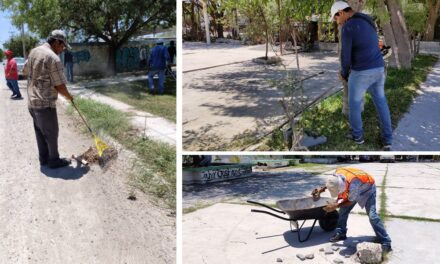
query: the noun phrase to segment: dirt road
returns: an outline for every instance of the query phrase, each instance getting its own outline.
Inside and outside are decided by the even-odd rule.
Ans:
[[[78,167],[75,162],[68,168],[53,170],[39,166],[36,141],[31,118],[27,109],[27,93],[25,89],[20,89],[26,100],[16,101],[9,99],[10,93],[4,82],[4,76],[0,77],[0,263],[175,263],[175,218],[167,216],[168,212],[151,204],[148,197],[142,194],[137,194],[137,201],[128,200],[129,187],[127,183],[128,172],[131,166],[130,153],[121,151],[117,161],[105,173],[95,165],[89,168]],[[59,106],[58,111],[60,129],[59,146],[60,154],[64,157],[82,153],[93,143],[89,137],[78,132],[78,125],[64,114],[64,108]],[[3,75],[3,67],[0,66],[0,76]]]

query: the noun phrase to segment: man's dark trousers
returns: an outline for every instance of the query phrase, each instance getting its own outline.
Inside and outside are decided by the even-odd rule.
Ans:
[[[57,116],[56,108],[51,108],[35,109],[29,108],[29,111],[33,119],[39,153],[40,164],[45,164],[59,160],[58,143],[58,136],[59,132]]]

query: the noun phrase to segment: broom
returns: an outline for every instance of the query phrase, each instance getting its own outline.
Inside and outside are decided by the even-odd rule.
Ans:
[[[117,151],[113,148],[108,145],[95,134],[92,130],[88,124],[75,104],[73,100],[71,101],[73,106],[76,110],[86,126],[91,134],[94,140],[95,144],[98,154],[98,161],[100,166],[103,167],[113,158],[117,156]]]

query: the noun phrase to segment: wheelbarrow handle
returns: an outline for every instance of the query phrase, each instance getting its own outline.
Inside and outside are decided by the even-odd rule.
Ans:
[[[295,221],[292,219],[288,218],[274,214],[270,212],[262,210],[252,209],[251,208],[251,212],[258,213],[262,213],[270,215],[278,218],[283,220],[290,221]]]
[[[248,203],[255,204],[261,206],[262,206],[278,213],[285,214],[285,212],[272,207],[258,202],[250,200],[247,200]]]

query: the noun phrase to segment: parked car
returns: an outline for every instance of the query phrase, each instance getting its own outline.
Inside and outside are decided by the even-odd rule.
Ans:
[[[379,156],[375,155],[359,155],[359,162],[370,162],[379,161]]]
[[[19,77],[19,78],[24,76],[23,73],[24,65],[26,61],[25,58],[21,57],[16,57],[14,58],[17,64],[18,71]]]
[[[24,77],[23,73],[24,65],[26,61],[25,58],[21,57],[16,57],[14,58],[17,64],[19,78],[22,77]],[[4,65],[2,66],[6,66],[7,60],[3,60],[2,64]]]
[[[393,155],[381,155],[380,158],[380,162],[383,163],[394,163],[395,161],[395,156]]]

